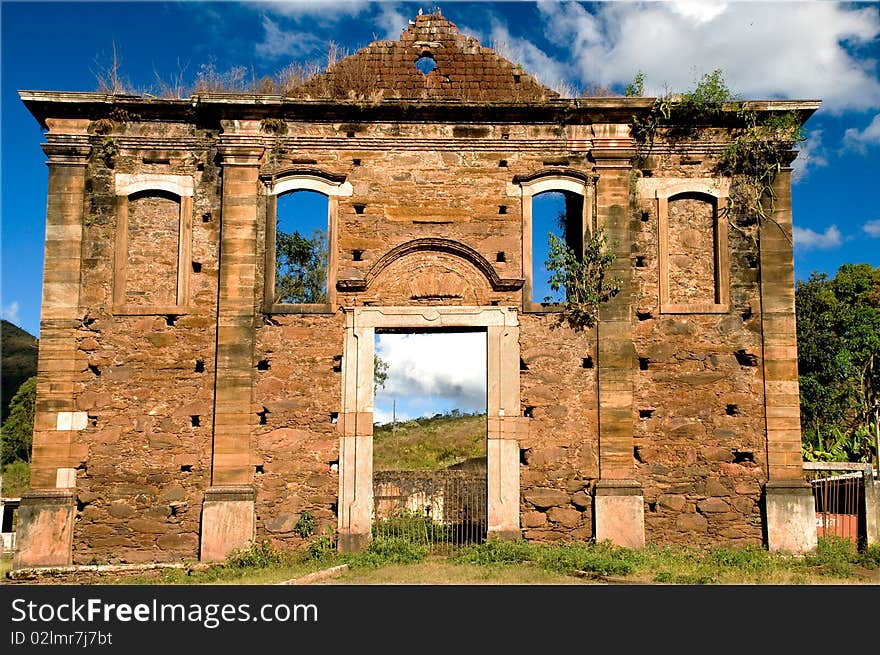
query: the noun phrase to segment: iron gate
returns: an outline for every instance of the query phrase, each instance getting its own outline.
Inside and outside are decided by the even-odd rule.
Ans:
[[[865,475],[871,471],[870,464],[839,462],[804,462],[803,467],[811,486],[815,505],[817,537],[835,536],[851,540],[857,547],[865,541]]]
[[[436,550],[485,541],[487,532],[487,489],[485,472],[443,469],[434,471],[374,471],[374,498],[373,537],[394,537],[429,546]]]

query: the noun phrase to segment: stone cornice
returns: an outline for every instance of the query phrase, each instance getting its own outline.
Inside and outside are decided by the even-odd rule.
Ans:
[[[54,165],[62,164],[67,165],[86,165],[89,156],[91,152],[91,147],[86,138],[74,137],[53,137],[46,143],[41,144],[41,147],[48,158],[48,163]]]

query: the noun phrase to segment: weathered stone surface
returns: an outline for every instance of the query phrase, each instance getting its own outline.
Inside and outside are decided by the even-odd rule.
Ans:
[[[292,532],[300,518],[301,514],[283,514],[274,518],[266,524],[266,531],[273,533],[283,533]]]
[[[533,528],[542,526],[547,523],[547,516],[544,512],[530,511],[522,513],[522,526],[525,528]]]
[[[543,487],[538,487],[525,492],[523,496],[525,500],[540,509],[546,509],[552,507],[567,505],[569,500],[568,494],[558,489]]]
[[[549,520],[567,527],[575,527],[580,521],[582,513],[574,509],[568,508],[552,507],[547,512],[547,516]]]
[[[705,532],[708,528],[708,522],[706,518],[699,514],[681,514],[676,518],[675,525],[676,529],[687,532]]]
[[[715,513],[726,512],[730,510],[729,504],[720,498],[707,498],[697,503],[698,510],[702,513]]]

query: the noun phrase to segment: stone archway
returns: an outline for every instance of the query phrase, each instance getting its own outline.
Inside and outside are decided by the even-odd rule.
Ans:
[[[345,333],[342,368],[342,409],[337,423],[340,433],[338,517],[339,549],[343,551],[357,551],[368,545],[371,534],[373,499],[373,382],[374,336],[377,328],[436,330],[455,328],[485,329],[487,334],[487,501],[488,535],[502,538],[519,538],[519,440],[527,424],[520,414],[519,343],[519,325],[516,308],[496,306],[367,307],[345,308]]]

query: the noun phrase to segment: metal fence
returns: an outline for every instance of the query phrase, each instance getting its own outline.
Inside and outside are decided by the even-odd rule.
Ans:
[[[807,478],[811,485],[815,504],[817,537],[835,536],[852,540],[858,546],[864,543],[865,535],[865,480],[872,477],[871,464],[836,462],[804,462],[803,467]]]
[[[374,500],[373,537],[394,537],[429,546],[435,551],[485,541],[487,532],[487,489],[485,473],[447,469],[434,471],[382,471],[374,473]]]

